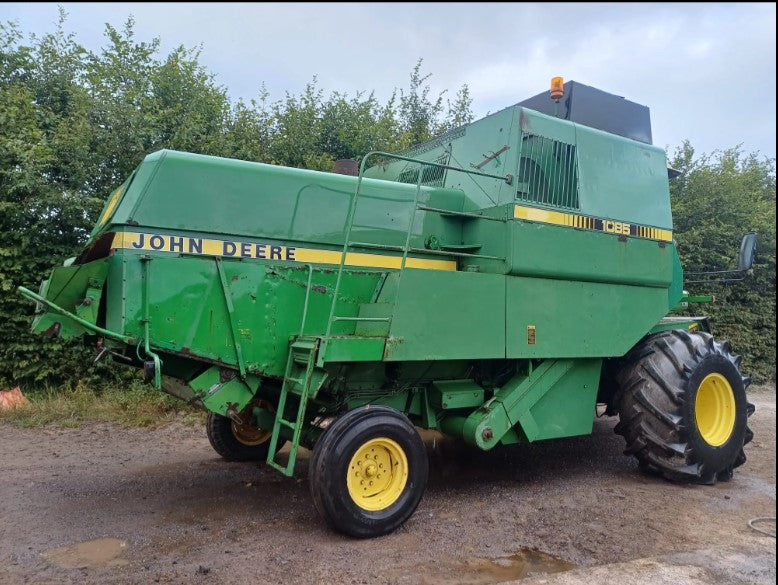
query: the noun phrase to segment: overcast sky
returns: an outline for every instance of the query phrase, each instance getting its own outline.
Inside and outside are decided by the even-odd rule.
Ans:
[[[373,89],[383,101],[394,88],[407,86],[409,73],[419,57],[424,58],[424,71],[433,73],[430,83],[436,92],[447,88],[452,94],[463,84],[470,86],[476,118],[547,89],[551,76],[561,76],[614,93],[650,107],[655,144],[673,149],[687,137],[700,153],[742,144],[745,150],[776,157],[776,4],[720,4],[708,2],[696,4],[314,4],[62,4],[69,14],[68,28],[87,49],[98,49],[104,42],[104,22],[119,27],[131,13],[135,18],[138,39],[161,38],[163,54],[180,44],[190,47],[203,44],[201,60],[234,99],[255,97],[264,81],[274,100],[283,97],[285,91],[298,92],[316,75],[323,90],[353,92]],[[0,20],[17,20],[24,31],[40,34],[52,31],[57,17],[57,4],[0,3]]]

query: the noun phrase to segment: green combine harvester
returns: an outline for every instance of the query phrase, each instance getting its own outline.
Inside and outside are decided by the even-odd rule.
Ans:
[[[216,452],[229,461],[261,461],[291,477],[301,446],[311,450],[309,481],[315,507],[333,528],[358,538],[391,533],[414,513],[429,477],[426,449],[415,427],[433,429],[481,449],[591,433],[598,403],[621,420],[615,428],[644,469],[678,481],[710,484],[728,479],[745,460],[743,446],[753,437],[746,420],[754,408],[746,400],[748,381],[728,343],[715,341],[705,317],[667,316],[676,308],[711,297],[689,297],[673,237],[666,153],[652,144],[648,108],[590,87],[554,78],[553,90],[454,130],[400,155],[374,152],[365,155],[355,177],[163,150],[149,155],[109,198],[83,252],[52,272],[37,294],[21,287],[20,292],[39,304],[32,330],[65,338],[94,335],[101,353],[143,369],[156,387],[208,410],[207,435]],[[754,256],[754,233],[743,240],[738,274],[745,274]]]

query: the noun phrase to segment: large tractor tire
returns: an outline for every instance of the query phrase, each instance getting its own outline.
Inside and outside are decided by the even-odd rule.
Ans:
[[[227,461],[265,461],[269,451],[271,432],[248,425],[239,425],[229,418],[209,411],[206,423],[206,430],[209,441],[214,450]],[[284,443],[279,440],[279,448]]]
[[[310,461],[310,488],[316,509],[332,528],[348,535],[360,538],[375,537],[391,532],[403,524],[415,511],[425,490],[428,474],[428,461],[424,443],[412,423],[399,411],[383,406],[366,406],[346,413],[329,426],[317,443]]]
[[[729,343],[717,343],[710,334],[677,330],[662,333],[649,337],[629,353],[616,377],[618,390],[615,400],[620,419],[615,430],[626,439],[627,447],[625,454],[635,455],[643,469],[674,481],[691,483],[714,484],[717,480],[726,481],[732,478],[733,470],[745,462],[744,445],[754,437],[746,424],[755,407],[747,401],[746,391],[751,379],[742,375],[739,368],[741,359],[731,353]]]

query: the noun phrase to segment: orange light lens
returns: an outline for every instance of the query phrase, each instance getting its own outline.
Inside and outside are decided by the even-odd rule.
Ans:
[[[564,94],[564,79],[561,77],[554,77],[551,81],[551,87],[550,94],[551,98],[556,100],[562,98]]]

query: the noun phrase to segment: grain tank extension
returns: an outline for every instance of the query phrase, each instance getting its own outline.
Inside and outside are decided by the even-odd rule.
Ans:
[[[102,351],[143,369],[157,387],[208,410],[207,434],[215,450],[228,461],[260,460],[291,477],[300,445],[312,450],[309,475],[314,505],[333,528],[356,537],[376,536],[392,531],[410,517],[422,497],[428,474],[427,456],[416,427],[434,429],[481,449],[591,433],[597,403],[621,418],[617,428],[644,469],[681,482],[710,483],[728,479],[745,458],[742,446],[751,439],[745,390],[748,383],[727,343],[714,341],[705,318],[667,316],[688,298],[674,240],[665,151],[652,145],[647,108],[571,81],[556,103],[545,94],[458,128],[402,154],[368,153],[356,177],[169,151],[151,153],[110,197],[81,255],[54,269],[38,293],[19,289],[39,305],[32,329],[45,334],[98,336]],[[277,453],[288,442],[289,454]]]

